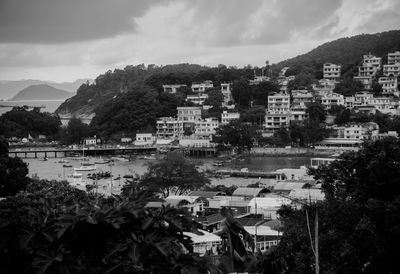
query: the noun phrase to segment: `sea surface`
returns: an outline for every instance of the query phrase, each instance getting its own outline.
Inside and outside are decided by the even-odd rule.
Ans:
[[[22,101],[0,101],[0,115],[4,114],[4,113],[9,111],[15,106],[21,106],[21,107],[25,105],[32,107],[37,107],[44,106],[46,107],[41,109],[41,112],[48,112],[52,113],[66,100],[24,100]]]
[[[241,159],[226,163],[221,167],[216,167],[212,164],[219,159],[213,158],[186,158],[193,162],[200,170],[231,169],[237,170],[243,168],[247,168],[251,171],[273,171],[284,168],[298,168],[301,166],[308,166],[310,163],[310,157],[248,157]],[[35,159],[22,159],[28,164],[29,172],[29,176],[34,177],[39,177],[40,179],[59,180],[65,179],[70,175],[74,173],[74,169],[81,166],[82,160],[77,158],[50,158],[46,161]],[[96,164],[97,172],[112,172],[112,178],[122,178],[115,181],[108,179],[102,179],[98,181],[99,185],[105,188],[113,181],[114,185],[122,186],[125,182],[124,175],[142,175],[147,171],[149,164],[158,162],[158,160],[134,159],[130,161],[126,161],[114,160],[112,167],[108,164]],[[239,186],[245,186],[259,181],[266,182],[271,179],[245,178],[236,178],[229,177],[225,178],[211,178],[212,185]],[[88,162],[94,163],[104,160],[97,157],[91,157]],[[91,172],[87,171],[85,172],[78,172],[83,174],[85,178]],[[73,166],[66,168],[62,166],[67,164]]]

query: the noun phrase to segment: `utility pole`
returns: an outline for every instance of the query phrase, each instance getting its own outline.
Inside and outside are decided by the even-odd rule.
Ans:
[[[316,274],[318,274],[320,273],[319,264],[319,225],[318,208],[316,205],[315,220],[315,236],[314,234],[315,242],[315,270]]]

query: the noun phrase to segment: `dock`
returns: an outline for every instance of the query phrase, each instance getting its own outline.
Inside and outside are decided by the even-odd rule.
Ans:
[[[254,178],[258,178],[282,180],[286,178],[285,174],[284,173],[274,172],[252,171],[246,171],[246,172],[238,170],[219,170],[215,171],[215,173],[220,175],[233,177]]]

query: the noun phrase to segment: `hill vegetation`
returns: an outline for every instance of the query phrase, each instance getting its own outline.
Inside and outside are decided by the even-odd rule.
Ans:
[[[370,53],[383,58],[384,63],[386,61],[388,52],[393,52],[400,49],[400,30],[395,30],[373,34],[363,34],[351,37],[341,38],[324,44],[314,49],[309,52],[281,62],[272,66],[274,71],[277,72],[284,67],[291,67],[287,72],[287,75],[298,75],[301,71],[311,73],[317,78],[322,78],[322,70],[323,64],[327,62],[341,64],[342,66],[342,74],[346,77],[351,77],[356,70],[356,66],[360,64],[363,55]]]
[[[16,94],[11,100],[13,101],[34,100],[64,100],[74,95],[73,93],[65,91],[65,90],[58,89],[46,84],[41,84],[37,85],[32,85],[23,89]]]

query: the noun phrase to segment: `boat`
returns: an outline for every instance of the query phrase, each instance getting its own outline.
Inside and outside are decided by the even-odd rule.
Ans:
[[[223,166],[223,162],[221,161],[217,161],[215,162],[211,165],[219,167]]]
[[[120,156],[114,156],[110,158],[115,161],[117,161],[128,162],[129,160],[130,159],[122,156],[118,157]]]
[[[146,156],[148,155],[144,156],[144,158],[142,159],[149,160],[156,160],[157,159],[155,154],[151,154],[150,156]]]
[[[70,162],[67,160],[59,160],[58,163],[61,163],[66,164]]]
[[[64,163],[63,168],[71,168],[74,167],[70,164],[65,164]]]
[[[74,171],[92,171],[96,170],[96,165],[91,163],[81,163],[81,166],[77,168],[74,168]]]

